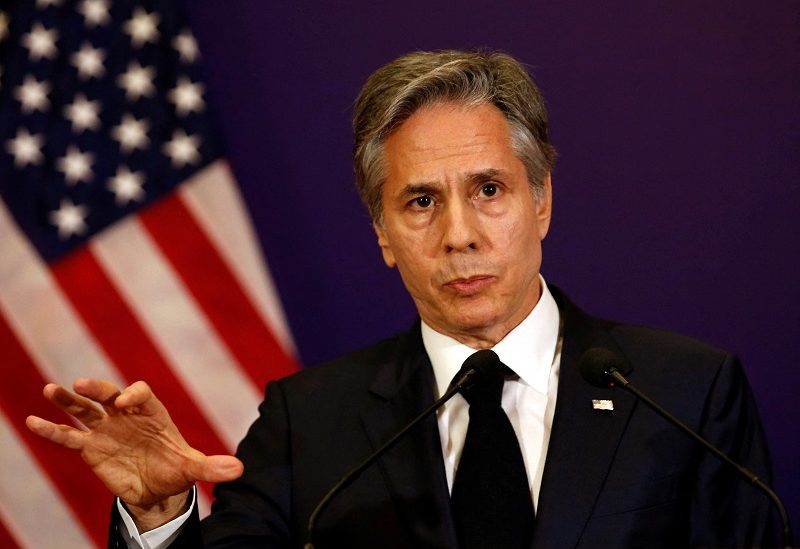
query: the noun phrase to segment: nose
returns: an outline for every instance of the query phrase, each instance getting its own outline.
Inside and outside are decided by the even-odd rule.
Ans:
[[[476,213],[471,204],[460,201],[451,201],[445,208],[440,220],[442,224],[442,244],[447,253],[464,251],[477,249],[479,238],[479,228]]]

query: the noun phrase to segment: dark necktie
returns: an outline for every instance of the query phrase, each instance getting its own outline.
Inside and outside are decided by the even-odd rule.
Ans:
[[[464,396],[469,404],[469,423],[464,446],[452,489],[451,501],[461,548],[470,549],[528,548],[532,540],[535,516],[526,472],[518,440],[511,424],[500,404],[504,377],[501,372],[484,383],[465,392]]]

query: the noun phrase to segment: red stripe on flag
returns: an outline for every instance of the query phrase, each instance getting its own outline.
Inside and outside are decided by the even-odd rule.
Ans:
[[[88,327],[97,343],[107,354],[129,383],[139,379],[147,381],[164,404],[190,444],[210,453],[228,453],[229,451],[178,379],[163,356],[156,347],[88,248],[82,248],[51,266],[55,279]]]
[[[0,521],[0,547],[4,548],[13,549],[21,548],[20,542],[17,542],[1,519]]]
[[[156,347],[88,248],[81,248],[51,266],[54,277],[96,340],[129,383],[139,379],[145,380],[168,409],[172,418],[189,444],[207,454],[229,454],[233,449],[228,449],[174,373],[166,360]],[[203,485],[202,489],[210,494],[210,487]]]
[[[209,319],[229,350],[258,387],[262,388],[268,380],[279,378],[298,370],[294,360],[286,354],[241,287],[227,264],[214,247],[204,230],[196,221],[178,195],[173,194],[141,212],[140,217],[144,225]]]
[[[65,449],[41,439],[29,431],[24,423],[27,416],[32,414],[42,417],[54,417],[57,410],[42,397],[41,393],[46,381],[39,373],[35,364],[15,336],[4,316],[0,315],[0,347],[3,351],[3,358],[0,362],[0,375],[4,381],[0,386],[0,406],[21,439],[34,457],[40,468],[47,474],[65,502],[69,505],[86,531],[98,546],[106,546],[108,519],[112,503],[112,495],[93,474],[77,452]]]

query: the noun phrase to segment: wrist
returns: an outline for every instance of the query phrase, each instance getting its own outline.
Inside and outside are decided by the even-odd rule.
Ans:
[[[134,522],[138,531],[144,533],[159,527],[175,519],[188,510],[191,499],[190,496],[193,491],[190,490],[184,493],[173,496],[171,496],[147,506],[136,505],[123,502]]]

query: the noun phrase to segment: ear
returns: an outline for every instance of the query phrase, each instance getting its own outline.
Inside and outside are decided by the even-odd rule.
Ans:
[[[390,245],[384,228],[377,223],[373,223],[373,227],[378,237],[378,245],[380,246],[385,264],[390,268],[394,268],[396,265],[395,257]]]
[[[536,215],[540,238],[543,240],[548,232],[551,218],[552,208],[552,191],[551,174],[548,172],[543,181],[542,197],[535,200],[536,204]]]

